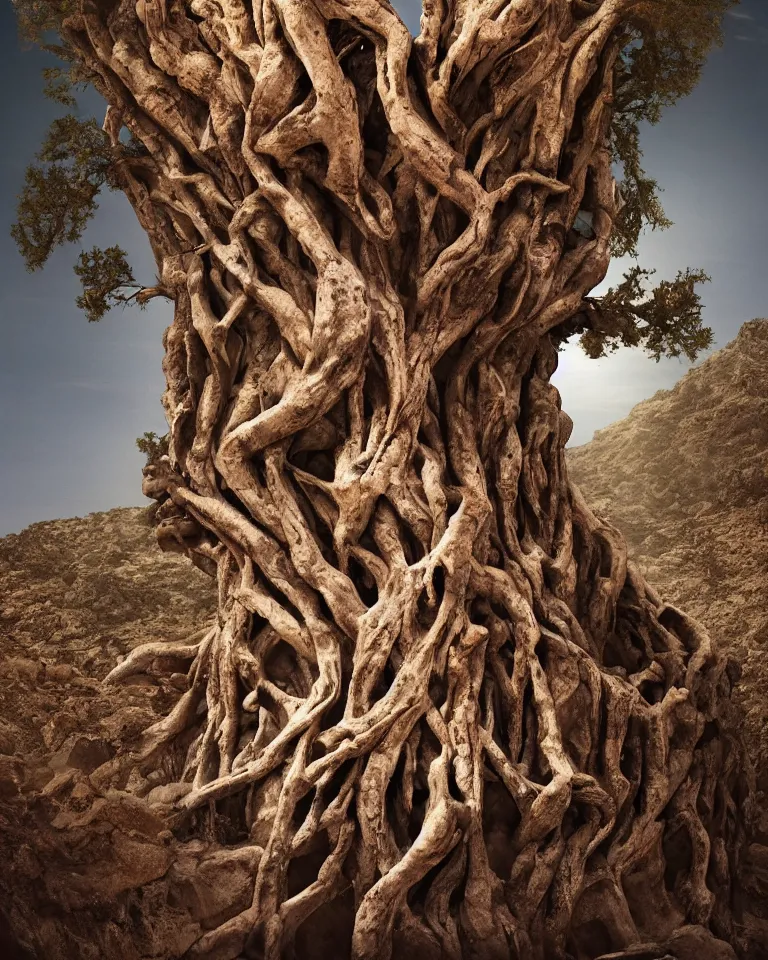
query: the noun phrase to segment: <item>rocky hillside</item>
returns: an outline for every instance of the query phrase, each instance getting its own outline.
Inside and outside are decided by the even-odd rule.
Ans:
[[[124,794],[97,799],[88,778],[169,707],[179,692],[140,678],[116,690],[103,687],[99,681],[121,656],[138,644],[159,637],[177,641],[215,615],[215,593],[211,581],[184,558],[159,552],[146,509],[118,509],[81,518],[36,524],[0,541],[0,855],[5,865],[0,874],[0,956],[12,960],[132,960],[152,956],[179,956],[198,935],[209,910],[221,911],[221,896],[207,889],[228,871],[237,909],[252,871],[210,861],[216,845],[174,846],[163,824]]]
[[[635,407],[625,419],[596,433],[591,443],[569,450],[570,472],[595,510],[615,523],[627,537],[630,552],[661,595],[697,617],[720,643],[726,646],[743,667],[739,693],[747,712],[747,736],[764,790],[768,788],[768,480],[768,320],[757,320],[744,324],[735,340],[685,375],[671,391],[661,391]]]
[[[137,645],[155,639],[181,640],[210,620],[215,611],[215,591],[211,580],[179,555],[160,553],[146,509],[134,508],[92,514],[88,517],[39,523],[0,541],[0,741],[12,744],[30,760],[41,750],[59,749],[66,738],[94,731],[90,708],[108,712],[111,724],[135,697],[150,699],[161,690],[142,681],[126,688],[128,703],[119,704],[83,692],[99,689],[98,682],[120,658]]]

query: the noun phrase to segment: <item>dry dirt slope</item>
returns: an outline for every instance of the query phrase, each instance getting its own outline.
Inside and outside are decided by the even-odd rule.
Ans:
[[[117,792],[97,797],[88,775],[128,744],[179,696],[170,686],[138,681],[113,690],[99,682],[120,656],[149,639],[180,640],[215,614],[215,594],[211,581],[184,558],[160,553],[145,509],[118,509],[84,518],[36,524],[0,541],[0,861],[0,957],[9,960],[126,960],[179,957],[222,912],[240,910],[247,899],[253,864],[221,860],[216,843],[178,844],[140,802]]]
[[[82,710],[83,691],[94,687],[122,655],[138,644],[152,640],[181,640],[213,616],[216,608],[213,582],[181,556],[160,553],[146,510],[134,508],[92,514],[87,517],[39,523],[0,541],[0,740],[10,741],[29,758],[41,749],[59,748],[64,735],[93,732],[93,725]],[[86,701],[98,702],[99,709],[118,712],[127,706],[125,695],[117,699],[85,696]],[[133,685],[127,689],[148,703],[161,690]]]
[[[126,744],[179,694],[170,685],[138,681],[111,692],[98,683],[117,658],[145,639],[179,639],[215,615],[213,584],[181,557],[160,553],[143,509],[120,509],[83,518],[37,524],[0,542],[0,860],[0,957],[54,960],[175,960],[204,930],[240,910],[252,894],[253,867],[247,850],[223,852],[215,841],[176,842],[153,817],[140,811],[123,793],[96,799],[88,774]],[[625,420],[598,433],[592,443],[568,452],[573,475],[597,510],[613,519],[628,537],[632,552],[663,595],[695,613],[745,667],[740,693],[748,711],[748,734],[754,758],[767,770],[768,670],[760,660],[768,648],[768,477],[768,320],[746,324],[735,341],[682,379],[678,385],[637,406]],[[764,876],[768,881],[768,855],[760,854]],[[318,954],[308,946],[302,960]]]
[[[744,324],[735,340],[685,375],[671,391],[661,391],[635,407],[627,418],[596,433],[591,443],[569,450],[569,471],[595,510],[616,524],[626,536],[631,553],[662,596],[697,617],[720,643],[725,645],[743,667],[739,693],[747,712],[747,738],[761,775],[763,789],[768,789],[768,490],[768,320],[757,320]]]

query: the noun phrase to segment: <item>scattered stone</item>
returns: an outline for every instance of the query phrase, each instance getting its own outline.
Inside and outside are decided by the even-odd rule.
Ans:
[[[204,929],[210,929],[219,925],[247,908],[252,900],[256,872],[262,851],[259,847],[250,846],[237,849],[216,851],[202,860],[181,852],[172,866],[170,878],[180,902]]]
[[[46,679],[60,683],[67,683],[71,681],[76,674],[76,670],[71,664],[65,663],[60,664],[46,665],[45,675]]]
[[[76,774],[72,769],[56,773],[46,784],[40,793],[44,797],[52,797],[70,785],[74,781]]]
[[[19,657],[7,659],[4,663],[0,663],[0,673],[5,676],[9,676],[19,680],[35,683],[42,679],[45,669],[45,665],[39,661],[35,661],[24,658]]]
[[[192,784],[188,783],[170,783],[165,785],[154,787],[147,796],[147,802],[151,805],[171,805],[189,793],[192,789]]]
[[[0,727],[0,754],[12,755],[16,752],[17,742],[10,729]]]
[[[24,762],[16,757],[11,757],[4,755],[0,755],[0,799],[7,799],[15,796],[20,793],[24,780]]]
[[[92,737],[78,737],[70,748],[66,748],[66,758],[64,762],[68,766],[89,774],[108,761],[114,756],[114,751],[103,739]]]

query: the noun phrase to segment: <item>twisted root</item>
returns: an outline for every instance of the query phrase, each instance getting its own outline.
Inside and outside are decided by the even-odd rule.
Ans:
[[[741,841],[741,748],[730,727],[725,664],[700,626],[658,597],[629,562],[620,533],[592,514],[567,476],[563,451],[572,427],[550,382],[558,358],[553,343],[607,269],[616,202],[608,147],[614,63],[633,0],[427,3],[416,43],[386,0],[218,0],[121,0],[115,5],[82,3],[64,33],[111,106],[106,127],[115,143],[125,125],[147,150],[122,166],[125,189],[151,241],[176,313],[164,341],[170,457],[146,475],[144,492],[164,501],[161,540],[218,577],[219,620],[200,640],[165,651],[190,663],[187,689],[170,715],[149,730],[127,763],[162,766],[187,788],[169,815],[178,830],[226,815],[235,838],[261,846],[251,908],[199,939],[189,957],[312,956],[312,919],[351,896],[355,922],[338,955],[355,957],[585,958],[695,935],[715,957],[720,937],[733,940],[730,901]],[[112,682],[160,663],[158,646],[137,650],[107,678]],[[584,207],[593,214],[594,237],[575,239],[570,226]]]

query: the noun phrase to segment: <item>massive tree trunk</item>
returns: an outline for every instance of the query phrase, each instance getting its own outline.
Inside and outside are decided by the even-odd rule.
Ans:
[[[219,579],[219,616],[214,628],[179,648],[159,644],[137,650],[110,675],[113,682],[153,664],[183,663],[189,685],[171,716],[150,730],[130,762],[173,783],[175,830],[216,828],[262,848],[251,909],[203,936],[189,956],[210,958],[310,956],[312,923],[334,912],[339,958],[592,958],[648,941],[697,945],[699,957],[731,956],[731,891],[740,842],[741,751],[727,731],[729,681],[725,662],[699,625],[660,599],[629,562],[620,533],[593,515],[567,476],[563,451],[572,426],[551,383],[561,333],[606,271],[617,200],[608,147],[613,69],[631,0],[428,1],[416,42],[386,0],[125,0],[84,2],[64,30],[110,105],[105,127],[116,145],[124,126],[144,148],[122,161],[120,177],[158,257],[161,288],[176,304],[165,342],[170,456],[146,474],[145,493],[161,500],[159,533]],[[591,231],[571,229],[580,210],[591,215]]]

